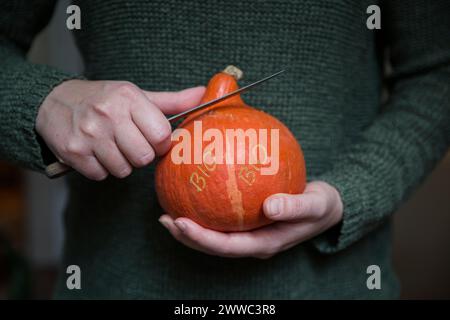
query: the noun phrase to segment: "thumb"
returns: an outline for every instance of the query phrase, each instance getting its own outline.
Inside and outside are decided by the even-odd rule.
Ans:
[[[143,91],[147,98],[152,102],[165,114],[176,114],[182,112],[198,105],[205,91],[205,86],[199,86],[197,87],[189,88],[181,91],[175,92],[157,92]]]
[[[263,209],[266,216],[271,219],[284,221],[304,219],[308,218],[321,216],[326,209],[326,201],[323,200],[319,193],[312,192],[301,194],[276,194],[271,196],[266,199],[263,205]]]

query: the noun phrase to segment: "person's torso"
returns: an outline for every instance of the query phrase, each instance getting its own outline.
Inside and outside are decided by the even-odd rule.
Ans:
[[[304,152],[309,179],[330,168],[336,155],[373,121],[380,105],[380,75],[375,36],[366,26],[366,9],[373,1],[276,0],[242,1],[211,0],[207,1],[176,1],[166,0],[114,1],[82,0],[73,2],[81,7],[83,28],[74,32],[85,63],[87,77],[92,80],[128,80],[147,90],[177,90],[206,83],[213,74],[232,63],[244,71],[243,84],[285,68],[283,76],[243,96],[246,102],[275,116],[285,123],[298,139]],[[161,212],[156,200],[153,183],[153,166],[138,170],[129,178],[122,180],[110,178],[100,184],[75,175],[69,179],[71,190],[67,213],[67,235],[65,264],[80,264],[85,278],[84,297],[145,297],[156,298],[223,297],[234,298],[247,297],[305,298],[343,296],[351,297],[365,290],[364,272],[358,263],[369,263],[373,255],[369,252],[374,241],[384,241],[385,234],[378,236],[334,257],[322,256],[306,243],[268,260],[244,259],[231,260],[208,256],[189,249],[178,243],[158,224],[157,219]],[[388,245],[383,244],[376,254],[387,267]],[[58,291],[60,297],[72,296],[61,281]],[[341,283],[353,288],[345,293],[338,288]],[[392,294],[388,286],[379,296]],[[349,284],[355,278],[357,283]]]

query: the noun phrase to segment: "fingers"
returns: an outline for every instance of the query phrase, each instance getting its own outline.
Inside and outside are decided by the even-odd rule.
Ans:
[[[142,167],[147,165],[152,162],[155,157],[155,152],[151,146],[136,126],[131,121],[117,127],[114,134],[117,145],[120,150],[130,163],[135,167]]]
[[[132,119],[143,135],[151,145],[157,155],[164,155],[169,149],[171,145],[170,137],[171,133],[171,126],[164,114],[172,114],[184,111],[198,104],[205,91],[205,87],[197,87],[175,92],[154,92],[142,91],[147,101],[137,104],[132,110]]]
[[[96,180],[102,180],[110,173],[115,176],[121,178],[130,174],[133,167],[141,167],[150,163],[156,156],[165,154],[171,146],[171,126],[163,112],[170,113],[175,113],[195,105],[200,101],[205,89],[201,87],[193,88],[177,92],[145,92],[132,83],[125,81],[102,81],[72,80],[60,85],[57,90],[53,90],[40,108],[36,129],[52,151],[67,164],[87,177]]]
[[[307,193],[297,195],[285,194],[277,194],[270,197],[265,200],[263,207],[264,212],[269,219],[280,221],[298,220],[301,219],[320,218],[325,212],[327,207],[326,198],[318,192],[305,192]]]
[[[201,86],[197,86],[199,87],[190,88],[177,92],[155,92],[143,91],[147,98],[152,102],[165,114],[175,114],[181,112],[198,105],[205,91],[205,87]]]
[[[203,88],[188,89],[177,93],[164,92],[154,93],[145,92],[130,84],[124,83],[117,92],[118,96],[116,104],[108,103],[103,103],[95,108],[98,113],[111,119],[111,124],[112,135],[108,135],[107,131],[99,132],[96,137],[95,133],[99,130],[89,130],[92,126],[83,125],[83,133],[88,132],[94,142],[93,153],[101,165],[114,176],[121,178],[125,177],[131,173],[132,167],[141,167],[149,164],[156,156],[165,154],[171,146],[171,126],[159,107],[149,100],[146,95],[151,96],[153,100],[164,106],[166,111],[175,110],[191,103],[195,103],[203,93]],[[116,109],[118,103],[128,107],[130,111],[128,115],[121,110]],[[107,129],[109,125],[103,125],[102,129]]]
[[[175,222],[169,215],[165,214],[160,217],[159,221],[171,234],[174,238],[182,243],[187,246],[195,250],[209,254],[213,255],[213,253],[208,251],[207,250],[196,245],[186,237],[183,234],[183,233],[180,228],[175,225]]]
[[[109,175],[108,171],[104,168],[94,156],[85,156],[76,161],[71,160],[63,161],[74,169],[82,174],[89,179],[97,181],[101,181],[105,179]]]
[[[325,217],[329,218],[332,222],[337,222],[342,218],[343,206],[339,193],[335,188],[324,182],[316,181],[307,184],[306,188],[303,194],[294,195],[288,194],[276,194],[271,196],[266,199],[263,205],[263,209],[266,216],[272,220],[293,222],[307,220],[319,220]]]
[[[224,233],[204,228],[191,220],[186,218],[178,218],[175,221],[167,215],[163,215],[159,220],[178,241],[194,249],[208,254],[234,258],[243,257],[267,258],[292,246],[294,242],[297,243],[303,241],[305,235],[309,235],[308,230],[312,227],[308,224],[277,223],[257,230],[246,232]]]
[[[50,147],[51,150],[61,162],[68,165],[89,179],[97,181],[105,180],[109,173],[93,154],[88,145],[76,139],[72,139],[59,147]]]
[[[226,257],[245,257],[268,258],[278,253],[288,249],[321,233],[333,226],[342,220],[342,203],[338,191],[328,183],[317,181],[308,184],[304,193],[299,195],[277,194],[267,198],[264,204],[264,213],[273,220],[280,220],[268,226],[245,232],[224,233],[204,228],[190,219],[184,218],[173,219],[167,215],[161,216],[160,221],[176,239],[187,246],[208,254]]]
[[[162,112],[154,104],[147,100],[145,103],[133,106],[131,113],[132,119],[134,123],[148,142],[150,143],[157,155],[162,155],[166,153],[170,147],[171,144],[170,137],[172,131],[170,124]]]
[[[94,155],[98,160],[110,173],[116,177],[121,178],[128,176],[132,171],[132,167],[115,143],[110,142],[106,141],[100,141],[97,145],[94,150]]]

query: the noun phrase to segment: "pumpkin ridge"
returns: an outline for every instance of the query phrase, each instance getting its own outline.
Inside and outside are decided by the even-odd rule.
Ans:
[[[235,166],[233,165],[227,165],[228,178],[226,181],[226,188],[229,200],[232,208],[232,212],[236,214],[238,221],[238,226],[239,230],[243,230],[244,224],[244,210],[243,205],[242,194],[238,187],[236,175]]]

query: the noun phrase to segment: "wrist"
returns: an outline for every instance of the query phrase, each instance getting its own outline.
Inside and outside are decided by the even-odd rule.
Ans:
[[[43,132],[47,125],[49,120],[49,116],[52,112],[53,109],[57,106],[71,105],[73,101],[71,101],[73,96],[79,96],[74,90],[77,82],[82,82],[85,80],[72,79],[61,82],[59,85],[55,86],[45,98],[39,107],[38,110],[35,123],[35,128],[37,133],[42,136]]]

